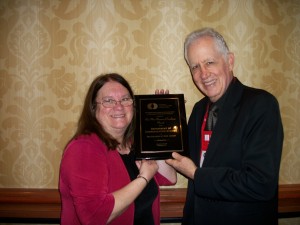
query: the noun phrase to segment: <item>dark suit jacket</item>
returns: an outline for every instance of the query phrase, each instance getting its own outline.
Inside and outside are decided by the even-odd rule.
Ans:
[[[187,196],[184,212],[183,224],[196,225],[226,225],[269,225],[278,224],[277,215],[277,205],[278,181],[283,138],[283,130],[278,103],[274,96],[264,90],[256,89],[245,86],[235,78],[223,105],[218,114],[218,120],[213,132],[202,168],[196,169],[194,180],[189,180]],[[201,142],[200,138],[201,126],[209,98],[205,97],[195,104],[188,123],[190,156],[196,165],[199,165]]]

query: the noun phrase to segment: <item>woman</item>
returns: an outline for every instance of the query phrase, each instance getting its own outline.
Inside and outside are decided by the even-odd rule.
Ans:
[[[158,225],[160,221],[159,196],[159,185],[171,185],[176,183],[177,177],[175,170],[163,161],[144,160],[135,162],[131,145],[133,141],[135,122],[134,96],[131,87],[121,75],[113,73],[99,76],[92,82],[85,99],[82,113],[79,119],[77,131],[68,144],[64,152],[61,164],[59,186],[62,202],[61,225],[68,225],[87,224],[100,225],[104,224],[121,225]]]

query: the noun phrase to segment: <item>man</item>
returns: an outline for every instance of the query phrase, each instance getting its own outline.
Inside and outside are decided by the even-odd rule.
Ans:
[[[188,125],[190,158],[182,156],[176,152],[172,153],[173,159],[165,160],[178,171],[188,178],[188,183],[186,203],[184,208],[183,225],[216,225],[220,224],[237,225],[271,225],[278,224],[277,214],[278,188],[278,181],[283,138],[283,130],[278,103],[274,96],[263,90],[251,88],[244,85],[233,75],[234,54],[230,52],[222,36],[212,28],[205,28],[189,34],[185,41],[185,58],[191,72],[193,81],[205,97],[196,103],[191,114]],[[206,127],[210,119],[209,110],[216,106],[217,110],[213,114],[218,117],[214,127],[211,131]]]

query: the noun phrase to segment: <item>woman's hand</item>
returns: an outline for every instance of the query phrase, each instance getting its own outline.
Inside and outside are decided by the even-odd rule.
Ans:
[[[125,186],[117,190],[112,193],[114,197],[115,201],[114,207],[112,212],[108,220],[108,222],[110,222],[124,212],[134,201],[137,198],[147,185],[149,181],[153,178],[158,169],[158,166],[155,160],[146,160],[142,159],[144,160],[138,161],[136,163],[139,169],[140,176],[133,180]],[[146,180],[142,179],[145,178]]]
[[[144,160],[140,161],[140,168],[138,165],[139,171],[139,175],[143,176],[144,177],[149,181],[151,180],[158,170],[159,167],[158,166],[155,160],[148,160],[142,159]]]

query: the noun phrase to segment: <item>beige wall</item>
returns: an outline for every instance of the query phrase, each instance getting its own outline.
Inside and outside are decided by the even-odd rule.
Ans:
[[[131,83],[136,94],[150,94],[157,88],[168,88],[173,93],[184,93],[187,101],[186,108],[188,117],[194,103],[202,97],[193,84],[187,67],[183,59],[183,42],[186,35],[193,30],[205,26],[212,26],[223,33],[231,49],[236,54],[235,75],[247,85],[263,88],[274,94],[279,100],[284,125],[285,137],[280,176],[280,183],[300,183],[300,117],[298,113],[300,109],[300,6],[299,0],[241,0],[237,1],[171,0],[158,1],[142,0],[15,0],[0,0],[0,187],[56,188],[58,183],[59,164],[64,145],[73,133],[87,87],[95,76],[101,73],[116,72],[123,74]],[[279,220],[281,225],[299,224],[299,218]],[[186,187],[186,180],[181,176],[176,187]]]
[[[235,75],[247,85],[263,88],[274,94],[279,100],[284,124],[285,138],[280,175],[280,183],[300,183],[300,118],[299,114],[300,106],[300,5],[298,0],[241,0],[237,1],[171,0],[152,1],[148,0],[61,0],[0,0],[0,166],[0,187],[19,187],[56,188],[58,183],[59,163],[64,145],[73,133],[87,87],[97,74],[109,72],[117,72],[122,74],[130,81],[136,94],[152,94],[156,88],[168,88],[173,93],[184,93],[187,101],[186,108],[188,117],[194,103],[203,97],[194,86],[183,58],[183,42],[186,35],[193,30],[205,26],[211,26],[223,33],[236,57]],[[181,176],[176,187],[185,187],[187,181]]]

